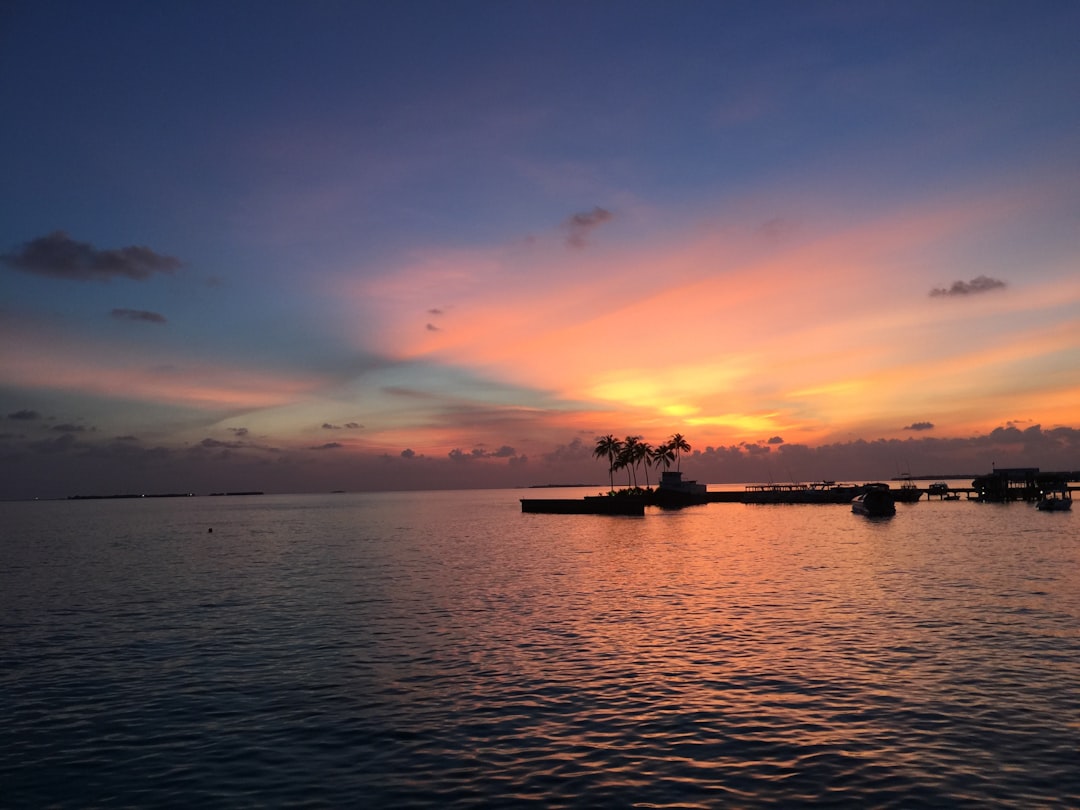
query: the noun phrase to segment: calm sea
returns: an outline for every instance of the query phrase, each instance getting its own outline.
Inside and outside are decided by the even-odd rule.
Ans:
[[[1078,807],[1080,797],[1080,514],[1038,512],[1029,506],[921,501],[884,520],[862,519],[843,506],[756,506],[717,504],[630,518],[520,514],[518,497],[584,492],[503,491],[0,503],[0,805],[8,807],[778,807]]]

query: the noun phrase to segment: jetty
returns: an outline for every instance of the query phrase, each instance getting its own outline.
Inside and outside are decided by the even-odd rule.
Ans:
[[[628,495],[613,494],[604,496],[586,496],[580,499],[542,498],[520,498],[522,513],[553,514],[575,514],[644,516],[646,503],[644,498]]]
[[[808,484],[749,484],[742,490],[708,491],[706,486],[695,481],[684,481],[678,471],[664,471],[658,488],[625,490],[607,495],[587,496],[581,499],[551,499],[537,498],[521,499],[522,512],[557,514],[643,515],[646,506],[674,509],[713,503],[735,503],[765,505],[798,504],[850,504],[856,498],[872,490],[887,490],[896,503],[914,503],[922,499],[959,500],[962,495],[968,501],[988,503],[1005,503],[1013,501],[1039,502],[1047,492],[1060,492],[1070,497],[1076,488],[1067,485],[1080,481],[1080,471],[1042,472],[1037,468],[999,468],[987,475],[971,476],[971,486],[951,486],[941,481],[919,488],[909,475],[902,476],[899,487],[880,482],[849,484],[825,481]]]

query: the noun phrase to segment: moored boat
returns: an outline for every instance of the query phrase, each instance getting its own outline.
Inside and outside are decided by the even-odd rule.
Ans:
[[[922,491],[911,477],[909,473],[901,475],[901,484],[898,491],[894,491],[894,498],[896,502],[911,503],[917,502],[921,497]]]
[[[1057,492],[1044,493],[1035,505],[1037,510],[1042,511],[1070,511],[1072,504],[1071,493],[1068,489]]]
[[[892,492],[886,487],[875,487],[870,489],[853,499],[851,503],[853,513],[871,517],[877,517],[890,516],[896,514],[895,500]]]

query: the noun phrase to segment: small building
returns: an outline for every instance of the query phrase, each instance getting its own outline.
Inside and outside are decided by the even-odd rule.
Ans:
[[[690,495],[704,495],[708,487],[693,480],[682,480],[682,475],[680,471],[662,471],[661,478],[658,487],[660,492],[685,494]]]

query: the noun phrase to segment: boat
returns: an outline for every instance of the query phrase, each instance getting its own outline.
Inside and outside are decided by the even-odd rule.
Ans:
[[[871,517],[879,517],[890,516],[896,514],[895,500],[893,493],[886,487],[876,486],[859,495],[851,501],[853,513]]]
[[[1069,511],[1072,505],[1071,492],[1066,489],[1059,491],[1043,493],[1039,500],[1035,504],[1037,510],[1042,511]]]
[[[923,492],[916,484],[909,473],[905,473],[900,476],[901,484],[899,490],[894,492],[894,498],[896,502],[911,503],[919,501]]]
[[[949,492],[949,485],[943,481],[939,481],[931,484],[928,488],[928,495],[934,495],[943,496]]]

